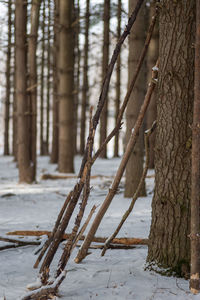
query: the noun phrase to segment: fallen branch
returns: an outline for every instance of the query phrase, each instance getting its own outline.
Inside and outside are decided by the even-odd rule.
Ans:
[[[123,157],[120,164],[115,177],[107,195],[94,220],[90,229],[83,243],[83,245],[79,251],[76,258],[77,263],[81,262],[87,254],[88,249],[103,217],[107,210],[115,195],[122,177],[126,166],[130,156],[134,148],[145,114],[145,113],[150,102],[151,97],[155,88],[157,81],[158,71],[155,67],[152,72],[152,78],[151,82],[148,87],[148,89],[144,101],[142,105],[137,119],[135,125],[133,129],[128,143]],[[157,64],[158,67],[158,61]]]
[[[40,245],[40,242],[38,241],[26,241],[22,240],[24,241],[18,239],[3,237],[4,236],[0,236],[0,241],[8,242],[13,243],[15,243],[26,246],[27,245]]]
[[[65,179],[77,179],[77,176],[75,175],[66,175],[58,174],[54,174],[44,173],[46,174],[42,174],[40,178],[42,179],[40,180],[50,180]],[[93,175],[89,178],[91,179],[104,178],[110,178],[114,176],[98,175]]]
[[[112,244],[133,245],[148,245],[148,239],[134,238],[127,238],[123,237],[121,238],[117,238],[113,239]],[[11,235],[28,236],[39,236],[46,235],[50,236],[51,235],[51,231],[14,231],[12,232],[8,232],[7,235]],[[92,242],[101,243],[105,243],[108,238],[106,237],[94,237],[92,241]],[[64,234],[63,236],[63,240],[68,239],[70,235],[71,234]],[[84,240],[85,238],[84,234],[83,236],[80,237],[79,240]]]

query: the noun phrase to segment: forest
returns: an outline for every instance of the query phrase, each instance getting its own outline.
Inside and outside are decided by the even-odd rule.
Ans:
[[[187,300],[200,299],[200,96],[200,0],[0,0],[0,56],[1,60],[0,83],[0,239],[0,300],[40,300],[55,299],[86,300],[93,299],[126,300]]]

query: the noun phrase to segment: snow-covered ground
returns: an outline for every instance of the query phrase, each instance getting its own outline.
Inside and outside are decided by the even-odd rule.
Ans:
[[[107,250],[105,257],[100,257],[101,250],[91,250],[91,254],[85,258],[81,264],[75,264],[73,260],[77,252],[76,248],[67,267],[68,273],[60,289],[61,299],[80,300],[98,299],[107,300],[161,300],[179,300],[200,299],[200,296],[191,295],[188,288],[189,282],[184,279],[165,277],[149,271],[144,271],[147,250],[147,246],[138,246],[130,250]],[[37,183],[32,185],[18,184],[18,173],[12,157],[4,157],[0,156],[0,235],[5,235],[8,231],[19,230],[51,230],[68,191],[72,188],[77,179],[53,180],[40,180],[40,174],[47,172],[55,173],[56,165],[50,165],[47,157],[39,158],[38,167],[38,178]],[[33,265],[36,259],[34,252],[37,246],[27,246],[18,248],[0,251],[0,298],[5,296],[7,300],[19,299],[26,291],[26,286],[36,280],[38,270],[33,269]],[[148,196],[137,200],[134,210],[118,235],[124,237],[136,237],[147,238],[149,233],[151,213],[151,199],[153,191],[153,178],[147,178],[146,183]],[[119,163],[119,159],[104,160],[99,159],[94,166],[92,175],[105,175],[110,177],[98,178],[91,180],[92,189],[84,220],[88,214],[93,205],[100,205],[105,197]],[[130,199],[123,198],[123,181],[120,192],[116,195],[95,236],[109,236],[118,224],[123,213],[129,207]],[[54,268],[61,254],[62,246],[61,245],[51,268]],[[75,163],[77,173],[81,161],[80,157],[76,157]],[[74,222],[70,222],[68,233],[72,227]],[[1,242],[0,247],[5,243]]]

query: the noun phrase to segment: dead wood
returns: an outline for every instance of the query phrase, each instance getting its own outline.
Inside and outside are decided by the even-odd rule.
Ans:
[[[66,179],[75,179],[78,177],[75,175],[66,175],[58,174],[54,174],[44,173],[46,174],[42,174],[40,178],[42,179],[40,180],[51,180]],[[110,178],[113,176],[99,175],[91,175],[90,179],[105,178]]]
[[[0,241],[8,242],[12,243],[16,243],[22,245],[40,245],[40,242],[38,241],[28,241],[20,240],[12,238],[8,238],[0,236]]]
[[[129,238],[123,237],[121,238],[115,238],[112,240],[112,244],[133,245],[148,245],[148,239],[134,238]],[[15,231],[11,232],[8,232],[7,235],[11,235],[28,236],[39,236],[46,235],[50,236],[51,235],[51,231]],[[94,237],[92,241],[92,242],[101,243],[105,243],[108,238],[106,237]],[[71,234],[64,234],[62,238],[62,240],[68,239],[70,235]],[[82,235],[79,239],[80,240],[84,240],[86,236]]]
[[[134,207],[136,201],[138,197],[141,190],[143,184],[145,180],[148,169],[149,161],[149,137],[155,129],[156,127],[156,122],[154,122],[152,126],[149,130],[145,131],[145,140],[144,138],[145,144],[145,150],[146,158],[142,176],[141,175],[140,181],[136,190],[134,194],[130,205],[128,209],[124,214],[119,224],[113,234],[107,239],[103,250],[101,254],[101,256],[104,256],[105,253],[113,239],[116,237],[124,223],[132,211]]]
[[[115,177],[107,195],[95,218],[89,231],[84,241],[82,246],[77,255],[76,260],[77,263],[82,261],[87,254],[88,249],[103,217],[107,210],[115,195],[117,190],[126,166],[130,156],[134,148],[145,114],[145,113],[150,102],[151,96],[152,95],[156,85],[158,73],[157,68],[154,68],[152,72],[152,79],[150,84],[149,84],[147,92],[144,101],[142,105],[137,119],[128,143],[123,157],[120,164]],[[158,67],[158,61],[157,64]]]

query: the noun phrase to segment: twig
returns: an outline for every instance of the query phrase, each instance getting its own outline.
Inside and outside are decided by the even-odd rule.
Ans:
[[[0,236],[0,241],[8,242],[12,243],[16,243],[22,245],[40,245],[40,242],[38,241],[24,241],[12,238],[9,238]]]
[[[143,173],[140,179],[140,181],[136,190],[134,194],[130,205],[128,209],[124,214],[119,224],[113,234],[109,237],[104,246],[104,248],[101,254],[101,256],[104,256],[105,253],[113,239],[114,239],[120,230],[126,220],[132,211],[135,203],[138,197],[143,184],[145,180],[148,169],[149,159],[149,137],[152,133],[156,127],[156,122],[154,122],[152,126],[149,130],[145,131],[145,144],[146,158],[145,165],[143,171]]]

